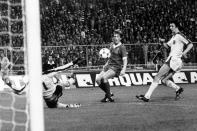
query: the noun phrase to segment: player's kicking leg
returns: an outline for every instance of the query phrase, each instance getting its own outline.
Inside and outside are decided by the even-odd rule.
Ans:
[[[114,102],[114,101],[113,97],[112,99],[113,93],[112,94],[110,90],[110,86],[108,80],[108,79],[114,77],[116,73],[112,69],[108,69],[107,71],[102,74],[101,79],[101,84],[98,86],[102,86],[102,90],[103,89],[105,93],[105,97],[100,101],[103,102]]]
[[[180,96],[184,90],[183,88],[177,85],[173,82],[168,79],[171,78],[174,74],[175,73],[170,67],[165,64],[164,64],[158,73],[155,77],[155,78],[146,94],[144,95],[137,95],[136,98],[140,100],[143,100],[144,102],[148,102],[153,92],[156,88],[158,85],[158,81],[159,79],[164,78],[161,80],[164,85],[165,83],[165,85],[170,87],[176,90],[176,94],[175,99],[176,100],[180,98]],[[154,81],[156,81],[157,79],[157,82]]]
[[[109,100],[107,96],[107,90],[105,86],[103,78],[98,77],[97,76],[96,81],[101,89],[105,92],[105,94],[104,98],[99,101],[103,102],[108,102]],[[115,95],[112,93],[110,93],[111,97],[112,97]],[[100,73],[100,75],[101,75],[101,74]],[[112,99],[112,101],[113,101],[113,100]]]
[[[150,99],[152,95],[152,94],[157,87],[158,87],[160,79],[161,80],[165,75],[166,77],[166,73],[167,75],[170,69],[168,65],[166,64],[164,64],[160,69],[156,76],[155,77],[148,90],[145,94],[146,95],[137,95],[136,98],[145,102],[148,102]]]

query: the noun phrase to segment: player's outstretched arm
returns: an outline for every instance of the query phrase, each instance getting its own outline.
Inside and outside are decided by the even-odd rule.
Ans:
[[[80,63],[81,58],[77,58],[77,59],[62,66],[60,66],[56,68],[45,71],[44,70],[43,74],[53,73],[52,72],[62,71],[69,68],[74,65],[78,63],[79,61]]]
[[[49,74],[49,73],[61,71],[66,69],[72,66],[74,64],[71,62],[65,65],[61,66],[60,66],[56,68],[44,71],[43,70],[43,74]]]
[[[56,68],[55,68],[51,70],[57,71],[64,70],[72,66],[73,64],[73,62],[69,62],[71,63],[68,63],[62,66],[60,66]]]

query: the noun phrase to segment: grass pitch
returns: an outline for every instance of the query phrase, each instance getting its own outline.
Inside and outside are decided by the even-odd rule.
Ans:
[[[81,103],[82,107],[75,109],[50,109],[45,107],[44,111],[45,123],[45,131],[197,131],[197,84],[188,85],[190,84],[185,84],[181,85],[185,90],[182,95],[179,101],[174,100],[175,95],[175,91],[171,88],[160,85],[153,94],[151,99],[149,103],[141,102],[134,97],[139,94],[144,94],[148,90],[148,86],[115,87],[111,87],[111,90],[114,94],[115,103],[101,103],[100,100],[104,97],[104,93],[98,88],[79,88],[75,89],[65,90],[63,96],[60,100],[60,102],[67,103]],[[0,104],[5,106],[9,105],[12,98],[11,96],[0,92]],[[0,120],[12,119],[12,110],[8,110],[6,111],[0,108]],[[15,107],[24,109],[25,107],[22,103],[24,98],[17,98],[16,100]],[[12,124],[3,124],[1,131],[10,131]],[[18,114],[17,117],[18,121],[25,121],[26,116],[23,114]],[[17,127],[15,131],[22,131],[25,129],[21,127]]]
[[[65,90],[63,98],[59,101],[66,103],[80,103],[83,105],[78,109],[51,109],[45,108],[45,127],[46,131],[197,131],[197,99],[196,95],[197,91],[196,83],[192,85],[182,85],[185,90],[180,100],[176,101],[174,99],[175,95],[175,91],[169,87],[161,86],[158,87],[153,94],[151,101],[147,103],[139,101],[134,97],[138,94],[143,94],[148,90],[148,86],[117,87],[112,87],[111,90],[114,94],[115,103],[100,103],[100,99],[104,98],[104,93],[98,88],[91,88],[77,89]]]

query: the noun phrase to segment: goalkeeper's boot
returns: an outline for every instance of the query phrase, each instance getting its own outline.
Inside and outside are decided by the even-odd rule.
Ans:
[[[181,94],[182,94],[184,90],[181,86],[176,92],[175,100],[178,100],[179,99]]]
[[[145,102],[148,102],[150,100],[148,99],[143,95],[137,95],[136,98]]]
[[[101,102],[108,102],[108,100],[106,96],[102,99],[101,98]]]

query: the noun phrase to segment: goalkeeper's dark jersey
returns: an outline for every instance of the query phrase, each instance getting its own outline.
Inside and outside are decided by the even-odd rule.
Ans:
[[[109,65],[117,68],[121,69],[123,64],[123,57],[127,57],[126,47],[122,44],[114,48],[114,46],[112,43],[110,46],[110,51],[111,55],[108,62]]]

